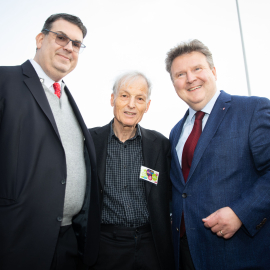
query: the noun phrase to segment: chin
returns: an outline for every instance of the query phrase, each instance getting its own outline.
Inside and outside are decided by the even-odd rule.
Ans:
[[[129,127],[133,127],[136,126],[136,122],[132,122],[126,121],[127,122],[123,122],[123,126]]]
[[[127,123],[123,123],[123,125],[128,127],[132,127],[136,125],[136,123],[132,123],[128,122]]]
[[[54,65],[55,69],[56,69],[60,72],[64,73],[68,73],[72,71],[74,68],[71,68],[70,64],[57,63]]]

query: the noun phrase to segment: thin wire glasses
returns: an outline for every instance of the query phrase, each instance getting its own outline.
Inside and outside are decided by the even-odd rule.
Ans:
[[[75,41],[66,36],[66,35],[58,33],[52,31],[47,29],[43,29],[42,32],[45,31],[50,32],[56,35],[55,42],[59,45],[65,47],[71,40],[72,44],[72,47],[74,52],[81,53],[83,53],[82,52],[86,46],[80,42],[79,41]]]

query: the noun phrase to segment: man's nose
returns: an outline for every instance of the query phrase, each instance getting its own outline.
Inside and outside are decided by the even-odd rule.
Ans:
[[[188,73],[187,71],[187,75],[186,79],[187,77],[187,82],[190,83],[194,82],[196,79],[196,77],[194,73],[189,71]]]
[[[131,97],[129,100],[128,106],[131,108],[134,108],[135,106],[135,97]]]
[[[64,49],[70,52],[74,51],[73,50],[72,41],[69,41],[64,47]]]

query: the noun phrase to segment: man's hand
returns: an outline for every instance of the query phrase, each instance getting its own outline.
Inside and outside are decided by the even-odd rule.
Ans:
[[[226,239],[231,238],[240,227],[241,227],[242,223],[241,221],[230,207],[225,207],[218,210],[202,220],[204,222],[204,226],[211,229],[213,233],[217,234],[217,236],[222,237]]]

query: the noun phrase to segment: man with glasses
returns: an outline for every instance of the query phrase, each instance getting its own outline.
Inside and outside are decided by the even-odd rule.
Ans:
[[[42,31],[43,33],[48,32],[50,32],[56,35],[55,38],[55,42],[59,45],[63,46],[64,47],[70,42],[72,43],[73,51],[79,53],[81,53],[86,46],[85,45],[80,42],[82,41],[77,40],[73,40],[66,36],[62,31],[59,33],[51,31],[47,29],[43,29]]]
[[[54,14],[47,19],[43,28],[36,38],[37,51],[34,59],[28,60],[20,66],[10,67],[0,67],[0,218],[0,270],[15,270],[37,269],[42,270],[55,269],[76,270],[78,249],[81,255],[85,253],[84,263],[90,265],[95,262],[98,250],[99,220],[99,215],[95,153],[93,142],[74,100],[62,79],[76,67],[79,54],[85,47],[82,43],[87,31],[79,18],[68,14]],[[77,245],[75,233],[79,241]]]

